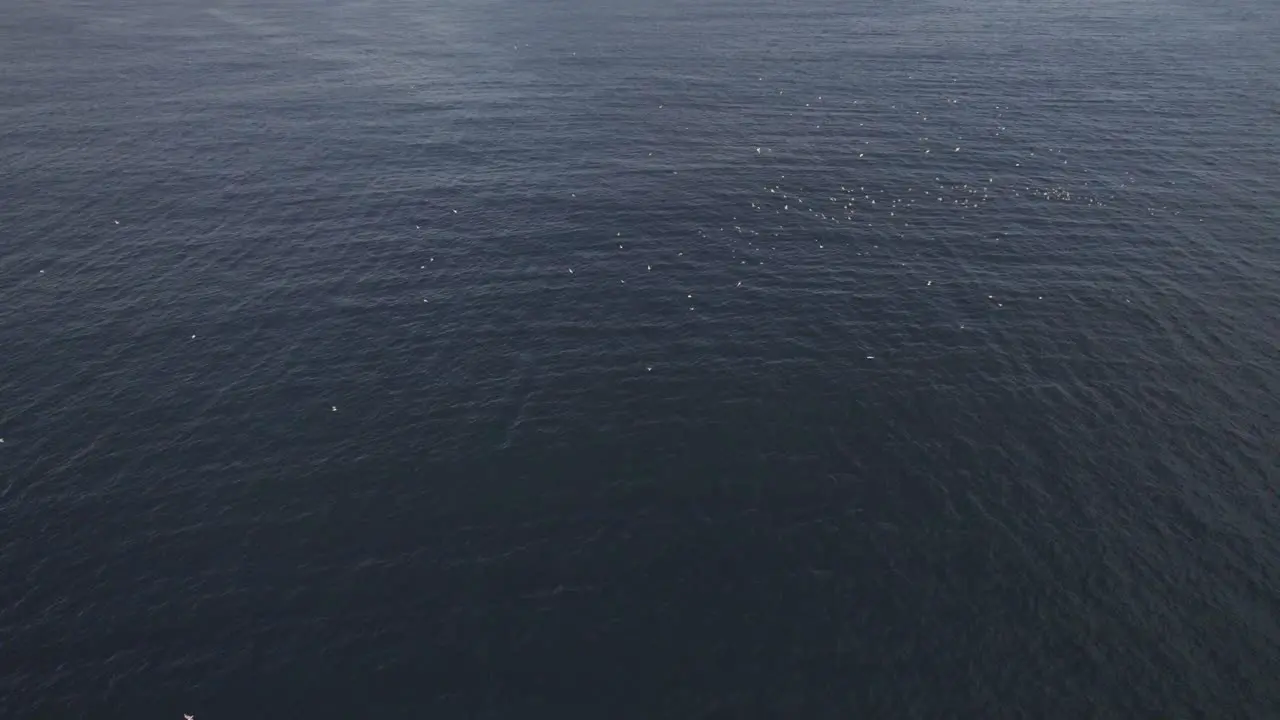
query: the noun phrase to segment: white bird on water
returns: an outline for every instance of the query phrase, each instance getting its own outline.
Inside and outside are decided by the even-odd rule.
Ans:
[[[193,715],[187,714],[183,714],[184,720],[195,720]]]

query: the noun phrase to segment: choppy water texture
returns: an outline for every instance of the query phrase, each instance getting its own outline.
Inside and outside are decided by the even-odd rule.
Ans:
[[[1269,0],[936,0],[905,4],[855,1],[301,0],[2,0],[0,43],[0,715],[7,717],[656,717],[1275,717],[1280,715],[1280,348],[1280,6]]]

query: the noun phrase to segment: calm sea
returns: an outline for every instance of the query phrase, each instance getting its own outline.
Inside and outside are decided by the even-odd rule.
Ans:
[[[1274,718],[1280,716],[1280,9],[1273,0],[736,0],[0,0],[0,716],[7,718],[840,718]]]

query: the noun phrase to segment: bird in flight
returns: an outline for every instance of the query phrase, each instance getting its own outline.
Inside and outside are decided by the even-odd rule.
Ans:
[[[184,716],[184,720],[194,720],[194,716],[189,714],[184,713],[183,718]]]

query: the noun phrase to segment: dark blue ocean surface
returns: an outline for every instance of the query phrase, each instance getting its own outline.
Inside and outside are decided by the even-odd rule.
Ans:
[[[0,0],[0,716],[7,718],[697,718],[1280,717],[1280,6],[1271,0],[630,1]]]

